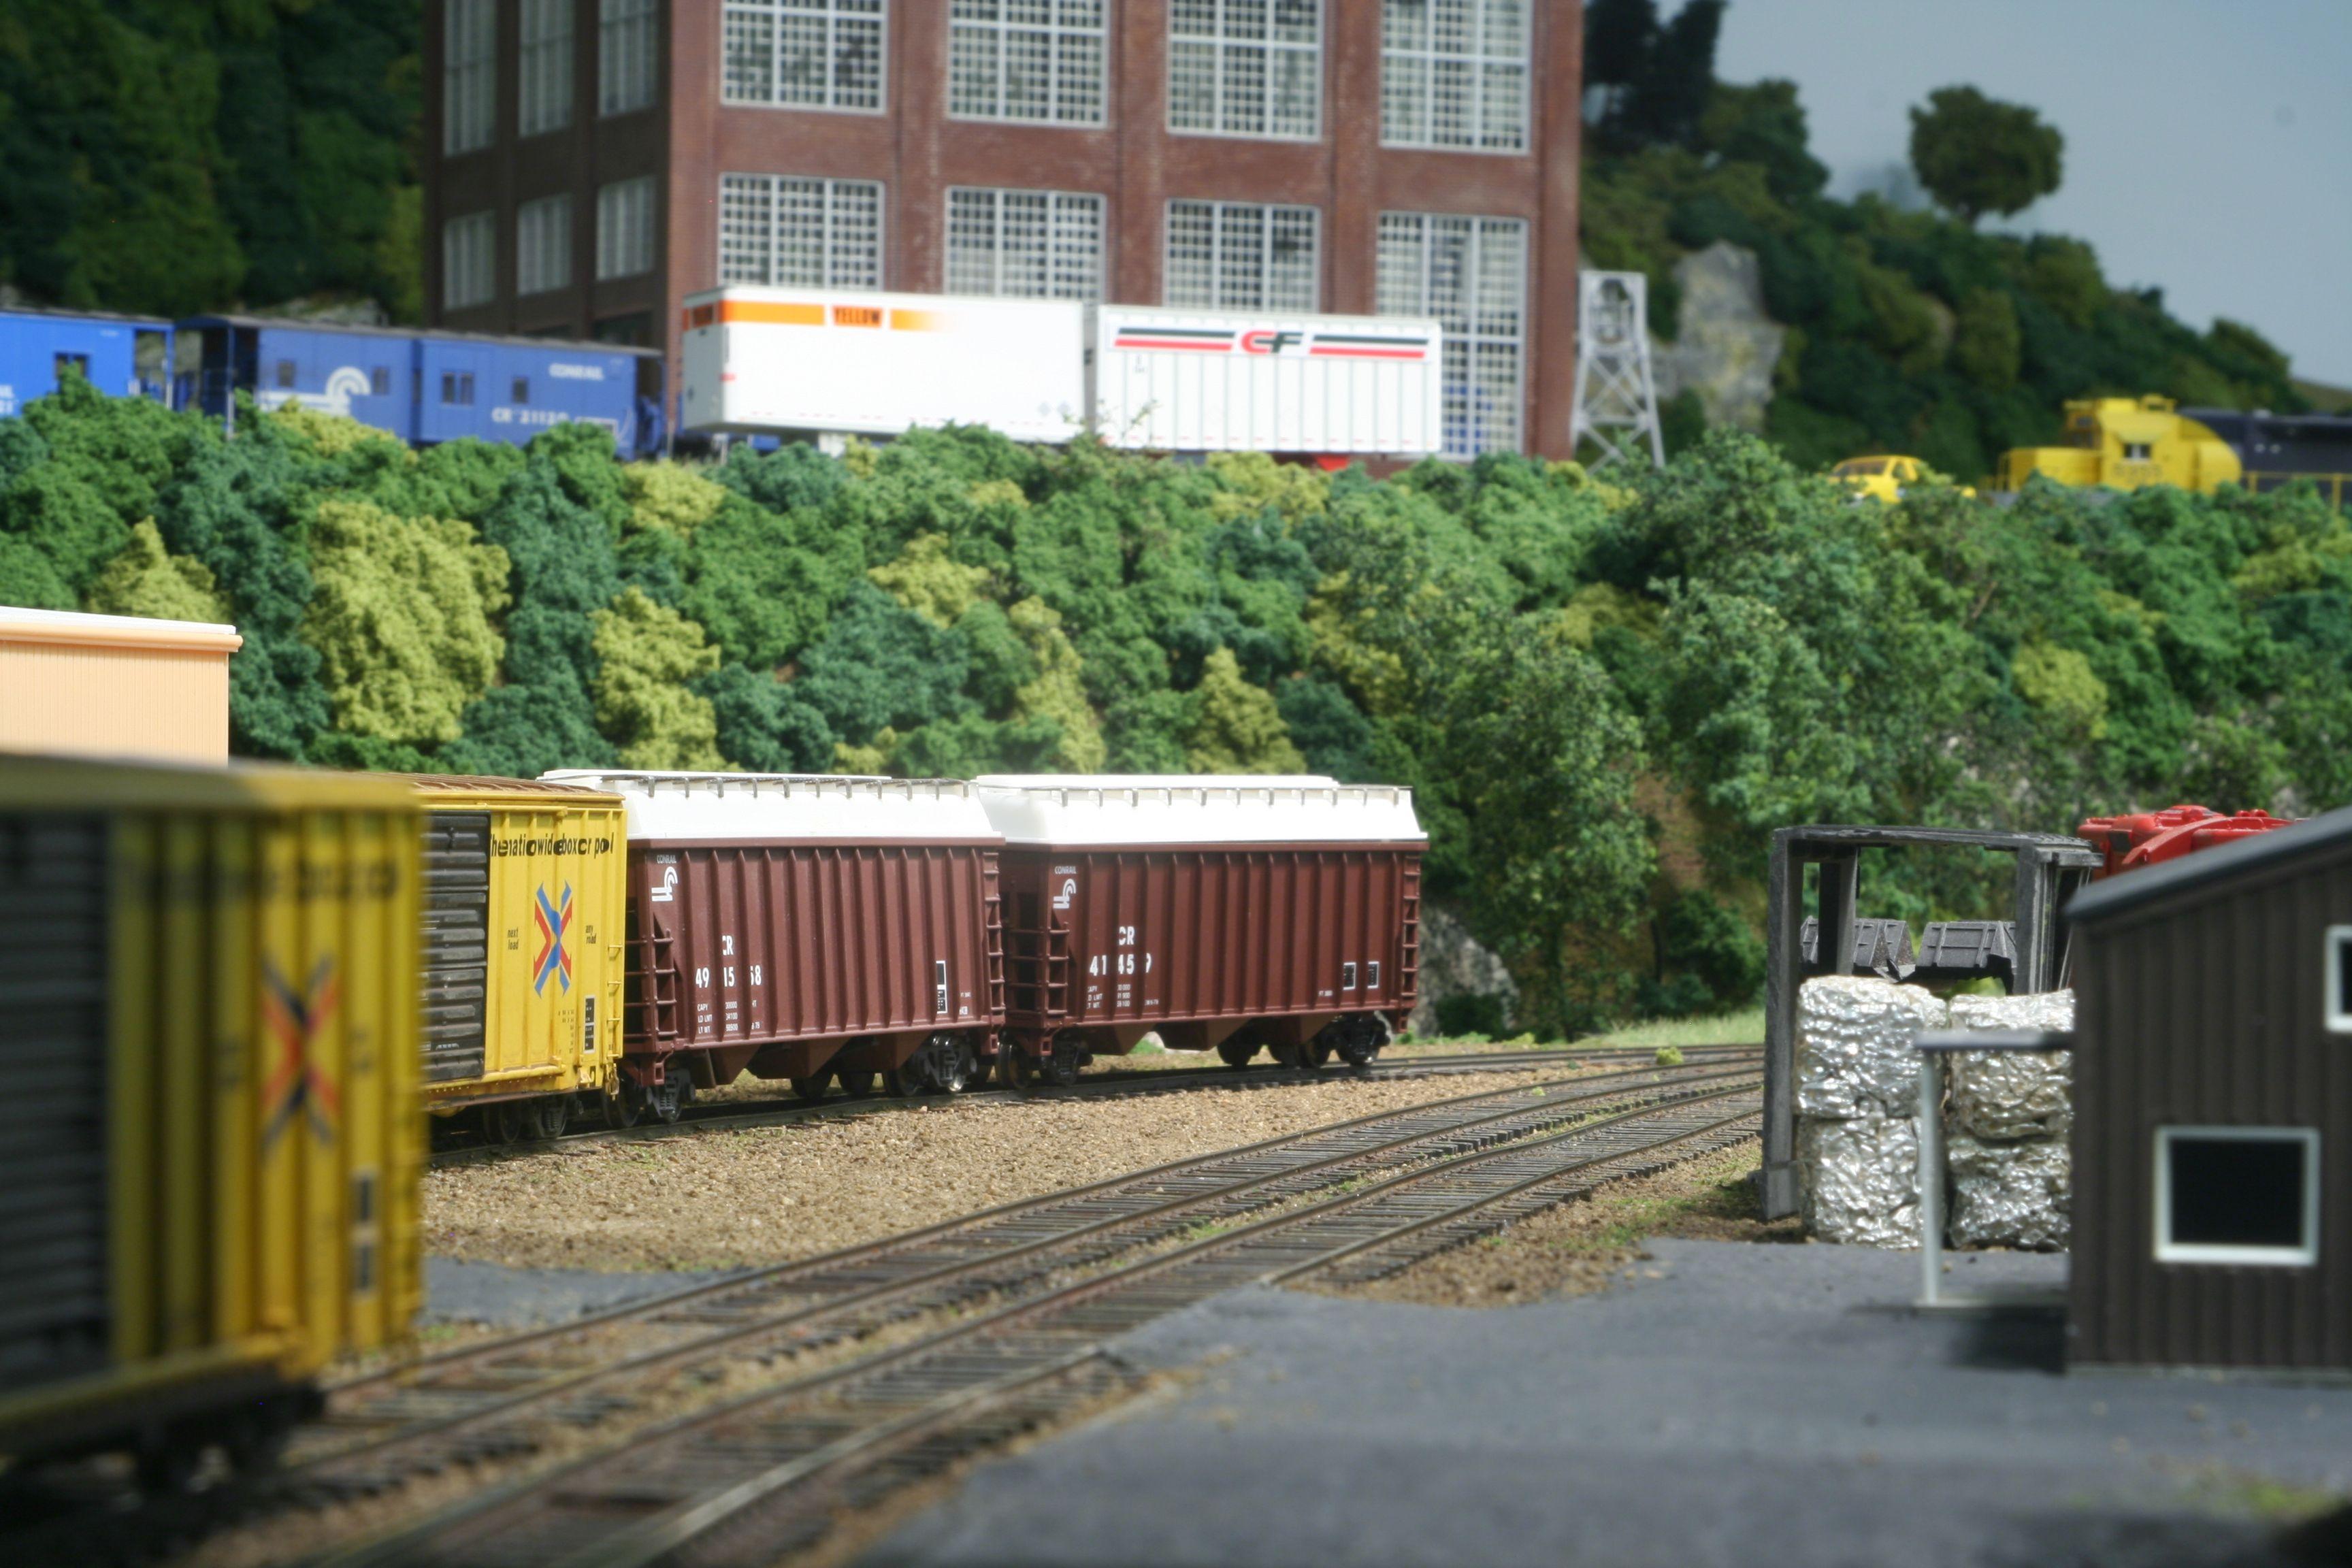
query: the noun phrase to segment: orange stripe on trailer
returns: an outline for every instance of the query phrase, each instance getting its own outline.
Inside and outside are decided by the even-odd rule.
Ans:
[[[727,323],[770,324],[808,326],[825,325],[825,308],[821,304],[807,302],[739,300],[720,300],[717,307],[718,321]]]
[[[908,331],[940,331],[948,330],[951,320],[946,312],[924,310],[893,309],[890,313],[890,326],[892,330]]]

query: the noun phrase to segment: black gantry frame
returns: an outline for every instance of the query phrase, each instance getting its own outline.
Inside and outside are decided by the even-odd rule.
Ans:
[[[1795,1061],[1799,991],[1804,980],[1818,974],[1845,973],[1850,963],[1862,850],[1920,846],[1969,847],[2014,856],[2015,994],[2047,991],[2063,984],[2065,952],[2060,912],[2066,898],[2088,879],[2101,859],[2086,840],[2061,835],[1912,826],[1812,825],[1775,829],[1769,867],[1763,1159],[1758,1186],[1763,1218],[1775,1219],[1797,1213],[1800,1198],[1795,1144]],[[1801,943],[1807,866],[1819,867],[1817,963],[1807,965]]]

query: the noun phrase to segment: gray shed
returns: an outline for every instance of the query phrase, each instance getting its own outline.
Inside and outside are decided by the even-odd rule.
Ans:
[[[2068,1358],[2073,1364],[2352,1371],[2352,808],[2096,883],[2071,900],[2077,983],[2073,1255]]]

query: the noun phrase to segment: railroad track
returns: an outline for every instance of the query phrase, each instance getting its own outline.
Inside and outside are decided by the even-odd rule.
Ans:
[[[431,1154],[435,1168],[486,1163],[590,1143],[658,1140],[717,1130],[741,1131],[824,1118],[1030,1099],[1108,1099],[1212,1089],[1264,1089],[1339,1080],[1384,1080],[1546,1068],[1652,1057],[1647,1047],[1607,1047],[1580,1049],[1571,1047],[1380,1060],[1361,1068],[1297,1069],[1254,1068],[1242,1071],[1218,1067],[1126,1069],[1092,1076],[1073,1086],[976,1089],[954,1095],[908,1097],[836,1097],[812,1104],[782,1104],[774,1100],[705,1102],[689,1107],[676,1123],[648,1122],[626,1128],[592,1127],[544,1140],[494,1146],[467,1132]],[[1686,1063],[1727,1059],[1759,1049],[1750,1045],[1725,1044],[1683,1047]]]
[[[289,1479],[315,1497],[366,1492],[449,1464],[526,1458],[553,1433],[608,1432],[587,1456],[504,1484],[336,1560],[346,1564],[763,1563],[824,1532],[835,1507],[857,1503],[1125,1385],[1128,1376],[1101,1348],[1116,1334],[1234,1287],[1317,1276],[1373,1278],[1620,1176],[1638,1174],[1753,1134],[1760,1080],[1752,1058],[1468,1095],[1183,1162],[688,1292],[344,1385],[331,1396],[329,1425],[306,1435]],[[847,1352],[779,1383],[661,1419],[658,1390],[720,1381],[730,1367],[864,1340],[897,1325],[896,1340]],[[632,1348],[616,1356],[602,1343],[622,1331]]]

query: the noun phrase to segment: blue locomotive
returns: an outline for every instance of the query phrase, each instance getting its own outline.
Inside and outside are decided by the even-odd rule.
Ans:
[[[356,419],[416,446],[469,437],[520,446],[554,425],[586,421],[608,429],[625,458],[658,452],[665,437],[663,358],[658,350],[622,345],[215,315],[179,321],[12,308],[0,310],[0,417],[53,392],[68,366],[110,395],[141,395],[234,422],[236,392],[246,392],[264,409],[291,403]]]

